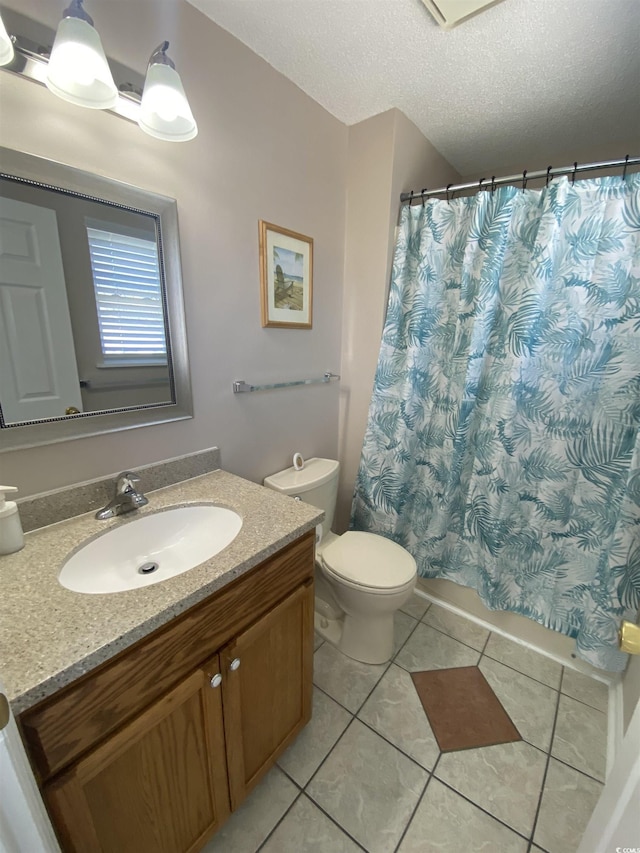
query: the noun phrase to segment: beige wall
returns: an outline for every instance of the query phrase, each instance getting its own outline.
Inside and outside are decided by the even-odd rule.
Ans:
[[[495,164],[494,170],[487,170],[486,179],[490,180],[491,176],[490,171],[497,177],[501,175],[521,174],[524,168],[531,172],[545,170],[548,166],[561,167],[571,166],[575,162],[582,164],[623,158],[628,154],[635,157],[640,148],[639,141],[627,138],[622,134],[618,142],[595,146],[586,141],[577,144],[575,148],[568,150],[562,148],[540,152],[536,162],[524,162],[514,157],[509,163]],[[579,173],[577,179],[616,174],[613,170]],[[527,188],[538,188],[544,185],[546,179],[542,178],[534,181],[528,181]],[[463,178],[464,181],[474,181],[483,176],[474,173]],[[628,167],[628,174],[640,170],[640,167]]]
[[[143,74],[151,50],[166,37],[199,125],[199,137],[186,144],[163,143],[145,135],[137,126],[106,112],[82,109],[61,101],[41,86],[5,73],[0,75],[0,145],[50,158],[178,199],[185,304],[195,411],[194,420],[143,428],[15,452],[0,453],[0,481],[17,485],[24,496],[218,444],[224,468],[256,480],[290,463],[292,452],[333,456],[337,453],[338,384],[236,396],[230,391],[234,378],[256,383],[319,376],[326,370],[339,372],[343,274],[347,128],[247,48],[182,0],[138,0],[127,3],[98,2],[91,11],[109,56]],[[314,328],[310,331],[260,328],[258,225],[261,218],[314,237]],[[11,0],[3,4],[55,28],[62,5],[44,0]]]
[[[339,445],[342,468],[335,528],[343,531],[348,524],[354,483],[357,473],[383,327],[401,192],[428,186],[440,186],[459,179],[459,175],[422,134],[400,111],[393,109],[349,128],[349,151],[347,183],[345,278],[342,330],[343,337],[341,370],[340,429]]]

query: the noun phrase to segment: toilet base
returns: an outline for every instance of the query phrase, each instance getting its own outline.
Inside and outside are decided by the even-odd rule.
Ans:
[[[343,629],[339,647],[344,654],[358,661],[368,664],[380,664],[388,662],[393,655],[394,635],[394,612],[373,616],[369,613],[364,619],[352,614],[346,614],[343,623]]]
[[[314,628],[316,633],[326,641],[338,648],[340,647],[340,639],[342,635],[343,623],[342,619],[329,618],[317,610],[314,611]]]
[[[373,617],[369,614],[364,620],[354,615],[343,614],[340,618],[332,618],[332,608],[328,609],[323,601],[316,597],[314,617],[315,631],[325,640],[336,647],[345,655],[357,661],[368,664],[380,664],[388,662],[393,655],[394,635],[394,613],[386,614]]]

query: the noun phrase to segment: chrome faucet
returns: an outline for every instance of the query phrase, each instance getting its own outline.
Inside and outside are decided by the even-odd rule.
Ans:
[[[142,492],[137,491],[134,484],[140,482],[140,478],[135,472],[122,472],[115,481],[115,494],[112,500],[104,507],[96,513],[95,518],[99,520],[105,520],[123,514],[134,511],[148,504],[148,500]]]

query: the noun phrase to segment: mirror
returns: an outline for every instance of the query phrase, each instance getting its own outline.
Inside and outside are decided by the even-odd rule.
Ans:
[[[52,161],[0,147],[0,451],[191,417],[191,395],[182,293],[176,201]]]

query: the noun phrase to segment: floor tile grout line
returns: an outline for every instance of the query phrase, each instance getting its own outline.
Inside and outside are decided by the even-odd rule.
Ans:
[[[392,741],[385,735],[378,731],[375,727],[356,715],[355,719],[376,735],[386,742],[414,764],[420,769],[430,775],[434,770],[425,767],[401,747],[400,747]]]
[[[608,711],[604,711],[594,706],[589,703],[568,694],[560,690],[561,695],[572,700],[577,702],[589,708],[602,714],[606,717],[608,717]]]
[[[539,853],[549,853],[546,848],[541,847],[538,843],[534,845],[534,841],[530,841],[527,853],[535,853],[534,848],[535,847],[541,852]]]
[[[530,680],[536,684],[557,693],[561,691],[548,684],[537,679],[529,674],[524,672],[497,659],[490,656],[490,655],[483,651],[480,660],[477,665],[478,667],[481,661],[485,659],[493,663],[496,663],[516,673],[521,676]]]
[[[408,820],[394,849],[394,853],[398,853],[409,828],[423,800],[430,783],[433,776],[432,772],[430,772],[427,777],[424,787]]]
[[[256,849],[255,853],[260,853],[271,837],[275,833],[277,829],[285,819],[303,794],[303,792],[297,785],[298,789],[297,793],[293,801],[278,821]]]
[[[318,684],[314,682],[314,687],[316,688],[337,704],[344,710],[348,712],[353,718],[357,715],[348,708],[341,702],[333,696],[326,690]]]
[[[280,766],[279,761],[275,764],[281,772],[301,791],[304,789],[304,786],[297,782],[284,768]]]
[[[361,850],[365,853],[368,853],[367,849],[347,830],[321,805],[305,790],[300,793],[304,796],[320,811],[344,834]]]
[[[541,684],[556,692],[560,693],[560,689],[540,680],[516,667],[509,664],[504,661],[494,657],[490,653],[483,652],[483,656],[488,658],[507,667],[512,670],[528,677],[540,684]],[[540,653],[533,652],[538,655]],[[557,664],[561,666],[563,664]]]
[[[304,786],[303,789],[306,793],[309,786],[317,775],[332,753],[336,748],[349,729],[357,718],[352,714],[352,718],[331,748],[329,750],[317,767],[310,778]]]
[[[483,656],[485,656],[487,646],[490,640],[492,635],[492,634],[490,630],[488,635],[481,651],[481,660]]]
[[[605,780],[600,779],[575,766],[571,764],[567,761],[563,759],[559,758],[550,751],[549,753],[549,757],[580,774],[590,780],[593,781],[602,786],[605,784]]]
[[[421,616],[417,617],[411,613],[408,612],[400,608],[400,612],[404,613],[406,615],[411,616],[411,617],[420,621],[423,619],[429,609],[430,605],[428,605],[424,612]]]
[[[350,721],[334,744],[320,763],[310,778],[305,785],[302,792],[316,806],[343,832],[363,850],[367,853],[366,849],[334,818],[326,810],[313,796],[308,789],[313,780],[353,723],[356,719],[355,714]]]
[[[392,662],[397,666],[402,669],[406,672],[410,674],[415,672],[426,671],[432,672],[455,668],[465,668],[463,667],[437,667],[430,670],[410,669],[406,666],[394,659]],[[477,664],[470,664],[469,666],[477,666]]]
[[[558,695],[556,705],[556,710],[552,729],[550,745],[547,755],[546,763],[539,795],[537,808],[535,814],[530,837],[530,843],[533,844],[541,809],[542,800],[544,795],[548,771],[551,759],[551,751],[553,747],[559,712],[560,700],[562,695],[558,690]],[[561,675],[560,684],[561,684],[564,671],[564,666]]]
[[[303,789],[294,782],[298,788],[298,792],[294,800],[277,823],[264,839],[256,850],[256,853],[260,853],[268,841],[292,810],[297,802],[304,797],[314,806],[326,816],[341,832],[349,837],[364,853],[368,852],[348,831],[343,827]]]
[[[423,619],[419,620],[420,624],[423,624],[425,627],[430,628],[447,637],[460,643],[476,652],[481,653],[478,649],[466,642],[450,634],[445,631],[430,624],[424,621],[424,616]]]
[[[354,717],[357,715],[371,695],[379,683],[386,674],[389,668],[393,662],[393,658],[386,663],[384,671],[380,675],[371,689],[370,689],[365,698],[355,711],[353,711],[333,696],[314,681],[314,685],[338,704],[350,713]]]
[[[432,775],[435,779],[455,794],[465,800],[479,810],[526,841],[530,841],[530,837],[507,823],[502,819],[498,817],[476,802],[469,797],[459,791],[452,785],[436,775],[436,768],[434,768]]]

